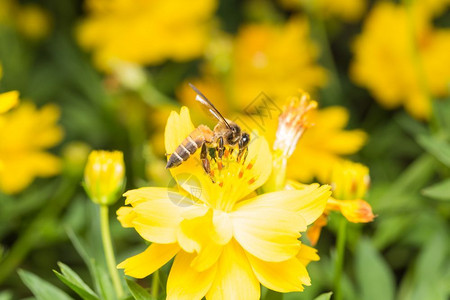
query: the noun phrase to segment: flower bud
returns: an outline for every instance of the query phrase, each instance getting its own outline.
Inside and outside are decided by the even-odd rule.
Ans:
[[[92,151],[89,156],[87,164],[85,168],[84,177],[84,187],[87,193],[93,202],[102,205],[111,205],[116,202],[119,197],[119,195],[122,191],[125,183],[125,178],[124,176],[125,170],[123,158],[123,153],[119,151],[115,151],[111,152],[107,151]]]
[[[334,165],[331,176],[331,184],[333,192],[333,197],[337,199],[344,200],[351,200],[364,198],[370,184],[369,169],[365,166],[361,164],[348,161],[343,161]]]
[[[370,205],[364,200],[359,199],[357,200],[344,200],[341,206],[341,212],[348,221],[355,223],[365,223],[373,221],[375,217],[373,213]]]
[[[337,200],[333,198],[329,198],[327,202],[326,210],[331,211],[340,211],[345,218],[350,222],[355,223],[367,223],[372,221],[375,217],[372,211],[372,208],[369,203],[361,199],[351,200]]]

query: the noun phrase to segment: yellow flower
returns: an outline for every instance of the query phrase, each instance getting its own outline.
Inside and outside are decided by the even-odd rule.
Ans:
[[[27,4],[19,5],[19,1],[11,0],[2,0],[0,3],[0,23],[6,24],[15,28],[26,37],[34,40],[41,39],[48,35],[50,28],[50,18],[47,12],[39,6],[35,4]]]
[[[377,101],[385,107],[391,109],[403,105],[410,114],[417,118],[425,119],[429,117],[431,110],[430,95],[437,98],[449,96],[448,83],[450,79],[450,55],[450,29],[433,29],[431,21],[432,12],[440,10],[440,6],[433,4],[433,1],[414,1],[418,4],[411,8],[411,22],[407,9],[403,6],[385,2],[376,4],[364,24],[362,33],[356,40],[354,46],[355,57],[351,67],[350,75],[355,82],[369,89]]]
[[[360,150],[367,140],[367,134],[361,130],[345,130],[349,117],[349,113],[346,108],[338,106],[332,106],[310,112],[308,118],[310,126],[303,133],[297,144],[293,153],[289,159],[287,166],[287,177],[298,180],[302,182],[312,182],[315,177],[319,179],[319,182],[325,183],[329,182],[331,171],[335,163],[342,161],[342,156],[353,154]],[[263,135],[271,144],[275,142],[278,123],[278,116],[281,112],[280,108],[276,108],[263,99],[259,100],[257,99],[253,106],[259,107],[259,114],[252,110],[244,110],[244,112],[235,118],[245,124],[244,128],[250,132],[256,126],[259,130],[258,134]],[[211,94],[216,96],[208,98],[215,103],[215,99],[226,99],[222,88],[218,83],[212,84],[211,81],[201,80],[203,81],[194,81],[208,91],[207,95]],[[188,91],[185,86],[180,94],[184,103],[188,103]],[[287,103],[294,97],[287,97]]]
[[[307,20],[300,18],[292,18],[283,26],[264,24],[242,26],[236,38],[231,72],[232,94],[230,98],[234,101],[237,107],[244,108],[263,91],[276,102],[281,103],[289,96],[295,94],[300,86],[309,93],[326,84],[326,70],[317,64],[319,50],[309,37],[309,26]]]
[[[92,151],[89,155],[84,174],[84,187],[91,200],[96,203],[102,205],[112,205],[118,200],[119,194],[123,189],[125,181],[125,169],[123,157],[123,153],[119,151]]]
[[[118,267],[125,269],[125,274],[138,278],[148,276],[175,257],[167,282],[167,299],[174,299],[223,299],[260,299],[260,284],[279,292],[302,291],[304,285],[310,285],[310,279],[305,267],[309,261],[319,259],[314,249],[300,243],[300,233],[322,213],[330,193],[328,186],[311,185],[302,190],[287,190],[257,195],[253,192],[266,181],[271,171],[271,153],[265,138],[252,138],[246,160],[236,161],[236,152],[226,151],[221,165],[211,160],[214,181],[203,171],[198,152],[178,167],[171,169],[172,174],[178,184],[178,190],[148,187],[125,192],[127,206],[118,209],[118,217],[124,227],[134,227],[141,236],[152,243],[145,251],[122,262]],[[194,129],[187,108],[183,107],[180,114],[172,112],[166,127],[165,144],[167,153],[172,153],[179,144]]]
[[[44,150],[57,144],[61,141],[63,133],[61,128],[55,124],[59,117],[59,111],[57,107],[52,105],[47,105],[39,110],[31,103],[23,103],[14,110],[6,114],[0,115],[0,159],[3,165],[0,174],[0,191],[10,194],[19,192],[25,188],[32,182],[35,177],[46,177],[56,175],[60,170],[61,164],[59,158],[49,153]]]
[[[7,112],[9,110],[15,106],[19,103],[19,93],[16,91],[9,91],[11,92],[1,93],[0,96],[0,114]]]
[[[288,169],[288,177],[297,179],[303,182],[311,182],[313,177],[317,177],[321,183],[329,182],[329,177],[334,164],[342,160],[342,156],[356,153],[364,144],[367,138],[367,134],[361,130],[344,130],[349,118],[349,113],[344,107],[334,106],[319,110],[311,117],[311,121],[314,125],[304,133],[290,159]]]
[[[47,12],[40,7],[34,4],[26,4],[19,7],[16,12],[15,20],[18,31],[28,38],[38,40],[43,38],[49,34],[50,30],[50,18]]]
[[[173,59],[177,61],[182,61],[198,57],[203,53],[206,44],[210,20],[217,4],[215,0],[196,0],[187,2],[180,0],[157,0],[153,1],[147,0],[132,1],[124,0],[88,0],[86,6],[88,15],[81,23],[77,33],[80,44],[85,48],[94,52],[94,60],[98,67],[107,71],[114,67],[115,63],[122,61],[144,65],[160,63],[167,59]]]

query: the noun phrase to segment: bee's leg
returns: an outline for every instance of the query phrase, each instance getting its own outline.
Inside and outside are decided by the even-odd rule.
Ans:
[[[243,156],[244,160],[242,161],[245,161],[248,153],[248,149],[247,145],[243,146],[240,140],[239,145],[239,151],[237,157],[237,161],[240,162]]]
[[[241,139],[240,139],[238,144],[239,148],[237,159],[238,163],[240,161],[243,156],[244,158],[244,163],[248,154],[248,146],[250,141],[250,137],[249,134],[245,133],[243,133]]]
[[[214,184],[215,182],[214,177],[211,170],[210,165],[210,163],[207,157],[208,153],[208,151],[206,145],[207,144],[203,144],[201,149],[201,153],[200,157],[201,157],[202,164],[204,171],[208,174],[211,179]]]
[[[219,159],[222,159],[224,153],[224,149],[225,150],[223,137],[219,137],[218,140],[218,148],[217,146],[218,151],[218,155]]]
[[[211,170],[210,168],[210,164],[207,158],[207,149],[205,144],[203,144],[201,150],[201,155],[200,155],[202,163],[203,168],[207,174],[210,174]]]

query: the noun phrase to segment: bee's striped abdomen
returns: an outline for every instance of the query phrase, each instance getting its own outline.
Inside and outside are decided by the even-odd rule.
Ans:
[[[192,131],[190,135],[183,140],[182,142],[171,155],[167,163],[166,168],[170,168],[178,166],[184,161],[186,161],[191,155],[195,153],[197,149],[201,147],[206,140],[210,140],[208,131],[211,131],[205,126],[200,126],[193,131]],[[205,133],[208,133],[207,136],[205,136]],[[208,130],[206,132],[204,127]]]

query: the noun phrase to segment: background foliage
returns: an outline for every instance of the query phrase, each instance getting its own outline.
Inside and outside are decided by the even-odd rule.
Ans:
[[[96,206],[88,200],[80,184],[87,149],[116,149],[124,152],[127,169],[127,188],[133,188],[153,184],[167,186],[170,178],[164,167],[164,154],[161,150],[162,130],[168,111],[187,100],[179,94],[183,83],[194,78],[208,78],[210,72],[203,62],[208,61],[221,66],[222,55],[226,63],[227,40],[214,40],[217,49],[181,60],[169,56],[156,62],[143,63],[144,83],[138,87],[126,86],[116,73],[97,68],[91,51],[81,48],[75,32],[88,14],[82,1],[68,0],[17,1],[18,7],[10,11],[0,5],[10,17],[0,16],[0,60],[4,74],[0,84],[1,91],[19,90],[22,100],[32,101],[39,107],[49,103],[57,104],[61,111],[60,124],[64,131],[64,139],[50,151],[63,159],[63,169],[58,176],[37,179],[22,192],[11,195],[0,193],[0,299],[20,299],[30,297],[32,292],[37,299],[69,299],[74,293],[57,279],[65,278],[88,299],[97,299],[92,289],[104,299],[112,299],[105,271]],[[447,95],[433,96],[432,111],[428,120],[417,120],[400,108],[385,110],[367,89],[354,83],[348,72],[355,56],[351,44],[363,29],[364,21],[378,2],[369,1],[360,17],[347,19],[330,13],[322,15],[307,5],[292,10],[285,2],[254,1],[221,1],[217,6],[211,26],[213,32],[234,36],[249,22],[283,23],[295,15],[301,15],[309,24],[310,32],[306,35],[317,47],[317,65],[327,71],[327,82],[315,84],[310,90],[322,107],[341,105],[350,111],[349,129],[360,128],[368,133],[369,139],[361,151],[351,158],[369,166],[372,182],[368,200],[378,218],[371,224],[349,224],[344,267],[343,299],[447,299],[450,295],[450,244],[450,102]],[[317,245],[321,260],[308,266],[313,284],[302,293],[285,294],[284,299],[312,299],[324,292],[332,290],[336,235],[341,216],[333,213]],[[144,250],[144,246],[138,236],[121,227],[111,214],[112,233],[118,261]],[[20,10],[31,3],[42,8],[48,24],[33,33],[39,23],[18,17]],[[444,10],[432,23],[444,29],[450,25],[450,13]],[[130,280],[127,284],[137,300],[147,293]],[[153,44],[164,43],[165,35],[156,35],[150,38]],[[246,88],[227,83],[235,95]],[[223,103],[224,109],[239,111],[239,106]],[[286,65],[295,60],[295,56],[285,56]],[[265,298],[274,299],[280,296],[268,292]],[[145,279],[138,283],[149,288],[150,281]],[[214,76],[223,78],[220,67]],[[42,284],[42,278],[57,287]],[[160,272],[163,283],[167,272]],[[373,72],[387,72],[391,70],[373,70]],[[86,288],[80,277],[91,287]],[[271,87],[261,86],[260,90]],[[403,5],[413,5],[406,1]]]

